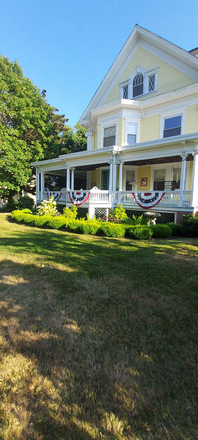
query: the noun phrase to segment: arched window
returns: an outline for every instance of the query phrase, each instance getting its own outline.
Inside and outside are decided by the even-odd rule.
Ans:
[[[135,97],[143,94],[143,75],[140,73],[139,73],[134,77],[133,82],[133,97]]]

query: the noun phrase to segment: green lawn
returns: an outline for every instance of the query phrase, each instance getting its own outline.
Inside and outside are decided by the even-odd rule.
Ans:
[[[193,440],[198,438],[198,351],[197,344],[198,316],[198,239],[178,239],[139,241],[69,234],[61,231],[34,228],[12,222],[7,214],[0,214],[0,435],[0,440],[91,440],[96,439],[129,440],[156,439]]]

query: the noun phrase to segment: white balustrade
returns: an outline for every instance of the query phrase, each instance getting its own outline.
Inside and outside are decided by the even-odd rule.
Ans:
[[[108,190],[101,190],[97,189],[91,190],[89,199],[84,203],[87,205],[92,204],[101,205],[110,204],[112,196]],[[161,201],[158,203],[159,207],[180,207],[180,191],[166,191]],[[126,206],[137,206],[136,201],[131,191],[116,191],[114,200],[116,204],[120,203]],[[70,203],[68,192],[64,189],[63,191],[55,191],[58,202],[66,203]],[[190,207],[192,202],[191,203],[192,191],[183,191],[183,207]],[[42,201],[41,200],[43,196],[43,200],[47,200],[49,193],[52,193],[54,191],[38,191],[38,201]],[[134,191],[135,194],[144,193],[143,191]],[[89,191],[85,189],[86,194],[88,195]],[[59,194],[61,196],[58,198]],[[198,207],[198,200],[197,205]]]

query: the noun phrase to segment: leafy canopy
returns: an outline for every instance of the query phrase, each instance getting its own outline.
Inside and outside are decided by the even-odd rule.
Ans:
[[[73,130],[67,125],[68,119],[63,115],[59,115],[57,109],[50,106],[46,101],[46,91],[40,92],[38,88],[27,78],[24,77],[23,72],[17,61],[12,62],[7,58],[0,55],[0,196],[10,196],[18,191],[30,181],[32,173],[30,162],[45,159],[50,159],[69,152],[82,150],[86,148],[85,130],[78,123]]]

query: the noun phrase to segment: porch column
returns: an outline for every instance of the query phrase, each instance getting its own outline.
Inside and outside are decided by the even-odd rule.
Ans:
[[[41,173],[41,200],[43,200],[43,196],[44,186],[44,177],[45,175],[43,171]]]
[[[37,203],[39,196],[39,173],[37,167],[36,170],[36,209],[37,207]]]
[[[122,185],[122,181],[123,167],[123,163],[121,160],[119,163],[119,205],[121,202],[121,197]]]
[[[115,156],[114,155],[113,168],[113,202],[115,203],[116,196],[115,192],[116,194],[116,190],[117,176],[117,164]]]
[[[186,167],[186,163],[187,153],[185,152],[183,152],[181,156],[182,157],[182,161],[181,176],[180,194],[180,202],[179,206],[182,207],[183,205],[183,193],[185,189],[185,183]]]
[[[75,168],[71,168],[72,173],[71,180],[71,190],[74,190],[74,172]]]
[[[87,150],[91,150],[92,148],[92,132],[93,134],[92,130],[88,130],[85,134],[85,137],[87,137]]]
[[[110,166],[109,181],[109,194],[112,194],[113,182],[113,160],[111,157],[109,164],[110,162]]]
[[[196,212],[196,210],[198,203],[198,145],[196,149],[194,152],[193,170],[192,179],[192,201],[191,203],[193,207],[193,211]]]
[[[67,190],[71,189],[70,188],[70,169],[68,165],[67,167],[67,171],[66,186]]]

